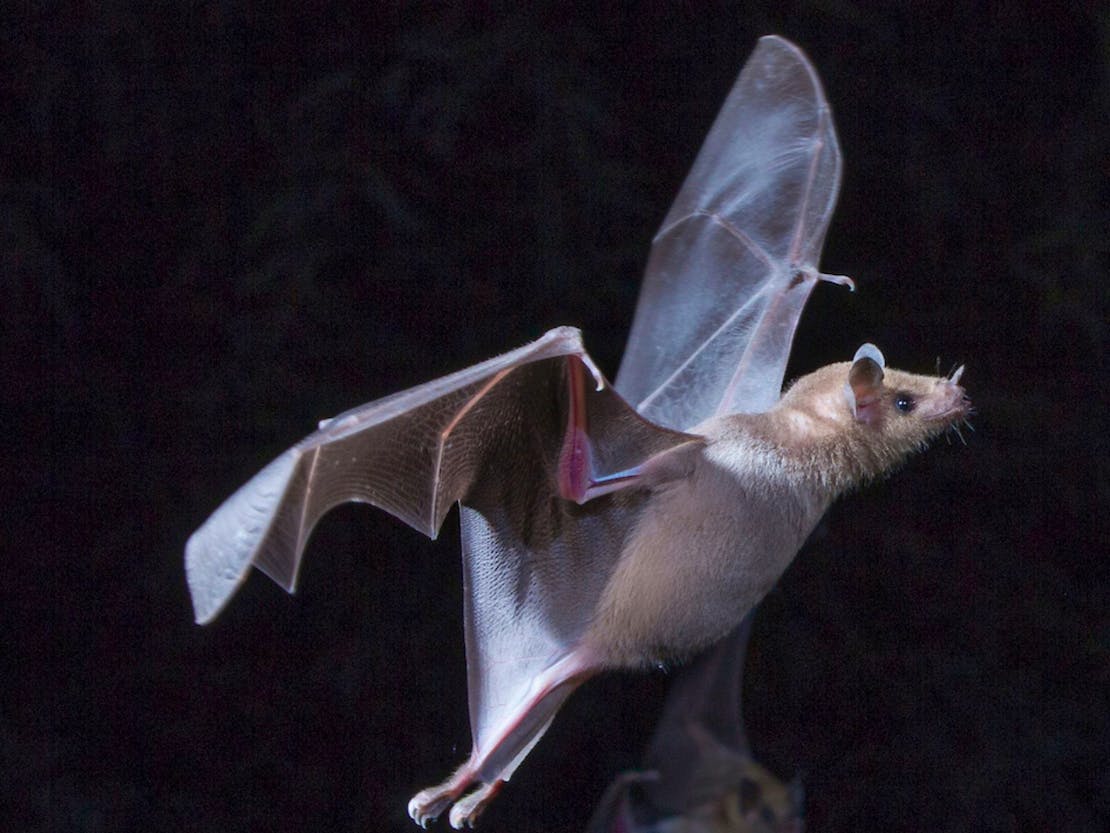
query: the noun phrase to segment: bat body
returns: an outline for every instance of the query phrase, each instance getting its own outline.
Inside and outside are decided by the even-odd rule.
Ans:
[[[795,46],[765,37],[746,66],[654,242],[645,284],[616,389],[611,388],[585,351],[578,331],[566,326],[503,356],[340,415],[272,462],[223,504],[187,542],[186,571],[199,622],[216,616],[253,564],[292,591],[304,546],[317,520],[332,506],[351,500],[375,504],[434,538],[452,504],[460,504],[465,588],[464,614],[473,751],[446,782],[420,792],[409,803],[410,816],[422,825],[451,806],[451,825],[471,824],[541,736],[570,692],[596,672],[685,659],[729,633],[777,580],[832,499],[858,482],[881,474],[966,414],[967,403],[956,381],[885,371],[879,350],[866,344],[851,363],[829,366],[801,379],[779,398],[785,365],[800,310],[818,280],[851,281],[818,273],[816,264],[839,182],[840,160],[828,107],[812,68]]]

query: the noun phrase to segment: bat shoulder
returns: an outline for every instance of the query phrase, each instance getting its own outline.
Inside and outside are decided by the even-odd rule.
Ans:
[[[704,438],[700,456],[704,468],[718,469],[735,477],[775,480],[784,472],[784,455],[766,414],[733,414],[711,419],[699,426],[698,431]]]

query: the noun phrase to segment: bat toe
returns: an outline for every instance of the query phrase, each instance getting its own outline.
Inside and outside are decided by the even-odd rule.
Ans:
[[[465,764],[448,779],[439,785],[421,790],[408,803],[408,812],[411,819],[421,827],[425,827],[437,818],[458,799],[464,789],[473,782],[474,775],[472,770]],[[451,813],[451,824],[458,829],[454,812]]]
[[[414,795],[408,805],[408,812],[411,819],[417,824],[425,828],[433,821],[452,803],[453,797],[448,793],[439,788],[427,788]]]
[[[460,830],[466,827],[473,827],[476,820],[492,800],[500,791],[505,781],[501,780],[496,780],[491,783],[484,784],[457,802],[450,811],[449,820],[452,828]]]

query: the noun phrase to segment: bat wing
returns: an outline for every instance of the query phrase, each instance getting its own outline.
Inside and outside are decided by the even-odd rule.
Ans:
[[[646,753],[642,771],[622,774],[609,786],[588,827],[588,833],[661,833],[679,830],[695,833],[725,830],[800,830],[804,806],[799,782],[784,783],[752,759],[741,717],[741,698],[744,660],[753,617],[751,612],[728,637],[679,670],[667,698],[662,717]]]
[[[649,744],[641,771],[623,773],[608,787],[587,828],[588,833],[612,833],[618,830],[652,833],[679,828],[660,823],[667,818],[686,817],[682,830],[699,831],[705,828],[696,823],[696,813],[735,788],[745,764],[752,761],[740,710],[743,667],[753,616],[750,612],[736,629],[689,664],[678,669],[669,690],[663,714]]]
[[[647,419],[677,429],[687,429],[716,414],[764,411],[777,402],[796,325],[809,294],[820,278],[850,285],[850,279],[820,274],[816,267],[839,189],[841,158],[830,111],[818,77],[802,51],[785,40],[772,36],[762,38],[732,89],[674,203],[654,240],[642,291],[616,388]]]
[[[486,729],[517,701],[537,670],[551,664],[582,630],[620,552],[629,517],[643,500],[607,493],[634,481],[642,463],[694,439],[647,423],[608,386],[584,350],[579,331],[565,326],[522,348],[454,374],[349,411],[322,424],[320,429],[278,457],[236,492],[191,536],[186,547],[186,573],[198,623],[213,619],[254,565],[292,592],[303,550],[315,524],[330,508],[349,500],[377,505],[433,538],[454,502],[463,504],[465,614],[472,720],[476,749]]]
[[[656,808],[680,813],[714,798],[731,786],[737,763],[750,760],[751,755],[742,721],[741,702],[744,662],[754,613],[749,613],[738,627],[727,637],[679,671],[669,691],[663,714],[647,750],[643,768],[660,773],[658,780],[645,784],[645,791]]]

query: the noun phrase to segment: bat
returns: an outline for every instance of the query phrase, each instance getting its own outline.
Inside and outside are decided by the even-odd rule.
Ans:
[[[459,503],[464,571],[464,623],[472,749],[468,759],[443,783],[416,793],[408,814],[421,826],[448,810],[454,828],[473,823],[545,731],[572,690],[599,672],[681,661],[725,636],[774,584],[834,497],[864,480],[878,476],[966,416],[969,406],[956,374],[941,379],[885,369],[881,351],[867,343],[850,362],[830,365],[799,379],[780,397],[787,356],[802,307],[819,280],[851,286],[849,278],[821,274],[816,266],[839,186],[841,161],[830,111],[813,67],[795,46],[777,37],[762,38],[729,95],[654,242],[629,341],[614,388],[597,369],[575,328],[561,327],[510,353],[341,414],[278,457],[224,502],[188,540],[184,565],[198,623],[215,617],[254,565],[292,592],[305,543],[322,514],[346,500],[372,503],[434,538],[451,506]]]
[[[754,760],[747,741],[740,710],[744,660],[754,614],[753,610],[733,632],[689,664],[678,670],[665,704],[662,718],[649,744],[642,771],[620,774],[605,792],[587,828],[587,833],[796,833],[802,833],[803,806],[800,782],[783,783]]]

